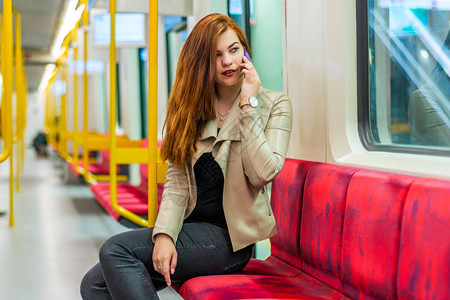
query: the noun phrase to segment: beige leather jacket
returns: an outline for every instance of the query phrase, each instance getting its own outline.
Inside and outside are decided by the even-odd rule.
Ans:
[[[205,152],[212,152],[224,175],[223,208],[234,252],[253,243],[269,238],[278,232],[269,201],[266,186],[281,170],[284,162],[290,138],[292,123],[292,109],[290,100],[287,95],[261,88],[257,97],[259,101],[258,107],[244,112],[237,105],[240,99],[237,99],[217,136],[217,123],[216,119],[208,121],[197,143],[197,150],[192,159],[184,168],[169,163],[161,204],[153,233],[153,238],[160,233],[168,234],[176,242],[184,220],[193,210],[196,204],[197,192],[193,167],[198,158]]]

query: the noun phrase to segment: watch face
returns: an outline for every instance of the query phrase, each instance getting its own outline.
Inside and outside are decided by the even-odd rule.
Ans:
[[[254,108],[257,107],[258,103],[258,99],[257,98],[252,96],[252,97],[249,98],[249,102],[250,106]]]

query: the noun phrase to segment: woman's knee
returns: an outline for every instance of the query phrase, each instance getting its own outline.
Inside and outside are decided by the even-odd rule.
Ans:
[[[109,259],[114,258],[124,258],[128,257],[132,255],[133,249],[144,247],[147,242],[149,236],[151,240],[152,228],[144,228],[142,229],[138,229],[125,232],[115,235],[106,240],[102,246],[99,253],[100,262],[102,263]]]
[[[80,287],[80,293],[83,299],[94,299],[95,294],[94,296],[96,290],[102,285],[105,285],[103,275],[101,268],[99,264],[97,264],[88,271],[84,276],[81,282]]]
[[[123,252],[124,248],[121,242],[122,238],[121,238],[120,234],[111,237],[105,241],[101,247],[99,252],[99,256],[100,262],[103,262],[112,256],[119,254]]]

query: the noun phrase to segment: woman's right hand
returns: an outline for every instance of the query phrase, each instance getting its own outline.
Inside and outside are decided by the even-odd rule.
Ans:
[[[161,273],[164,277],[167,284],[169,287],[171,284],[170,274],[174,274],[177,263],[177,252],[174,244],[172,238],[168,235],[160,233],[156,236],[152,259],[155,271]]]

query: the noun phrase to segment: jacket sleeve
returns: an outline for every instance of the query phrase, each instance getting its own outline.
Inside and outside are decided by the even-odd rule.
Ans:
[[[282,169],[288,148],[291,133],[292,123],[292,108],[289,96],[282,94],[276,98],[270,111],[269,119],[265,129],[260,112],[256,109],[249,110],[245,112],[241,112],[240,126],[242,151],[242,159],[245,172],[251,184],[257,188],[261,188],[271,181]]]
[[[160,233],[164,233],[168,235],[172,238],[174,243],[176,243],[178,235],[182,227],[188,201],[189,193],[188,181],[185,167],[177,166],[169,162],[166,178],[164,185],[164,189],[159,210],[152,237],[152,240],[155,241],[155,236]]]

